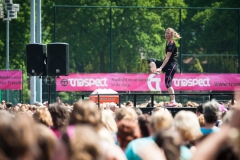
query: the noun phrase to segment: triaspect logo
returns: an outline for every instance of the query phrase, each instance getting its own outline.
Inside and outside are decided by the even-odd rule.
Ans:
[[[173,81],[174,86],[180,87],[191,86],[201,86],[199,87],[205,86],[203,87],[211,86],[210,83],[210,79],[208,78],[190,79],[186,79],[182,78],[183,79],[174,78]]]
[[[108,86],[107,83],[107,78],[95,78],[97,79],[89,78],[69,78],[68,80],[70,85],[73,87],[87,87],[91,86],[104,87]]]
[[[155,78],[155,75],[157,74],[150,74],[148,78],[147,84],[149,89],[151,90],[149,91],[161,91],[161,86],[160,88],[161,79],[159,74],[158,77]],[[155,83],[155,85],[153,88],[152,83]]]

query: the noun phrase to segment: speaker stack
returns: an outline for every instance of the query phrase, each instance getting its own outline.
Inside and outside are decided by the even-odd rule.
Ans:
[[[46,55],[46,45],[44,44],[28,44],[27,46],[26,44],[26,48],[27,66],[27,74],[30,76],[43,76],[47,75],[46,64],[45,65]]]
[[[51,43],[46,45],[44,44],[30,44],[26,45],[27,66],[27,74],[30,76],[67,76],[69,73],[69,44],[67,43],[61,43],[57,42],[55,43]]]
[[[63,75],[67,76],[69,73],[69,45],[66,43],[49,43],[51,44],[47,44],[47,48],[48,66],[48,75],[51,76],[58,76]]]

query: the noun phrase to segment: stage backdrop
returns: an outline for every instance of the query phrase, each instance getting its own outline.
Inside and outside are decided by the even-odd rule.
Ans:
[[[0,70],[0,90],[22,90],[22,71],[20,70]]]
[[[107,74],[69,74],[69,76],[62,76],[56,80],[56,91],[92,91],[96,89],[101,88],[112,89],[116,91],[166,91],[165,82],[165,75],[163,74],[158,75],[152,74],[120,74],[111,73]],[[189,74],[185,73],[183,74],[176,74],[172,82],[172,87],[177,91],[211,91],[209,90],[216,91],[232,91],[236,87],[240,87],[240,74]]]

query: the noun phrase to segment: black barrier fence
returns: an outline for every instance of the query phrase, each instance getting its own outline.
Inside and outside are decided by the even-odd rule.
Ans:
[[[150,97],[151,102],[151,106],[154,106],[154,100],[155,96],[164,96],[175,95],[176,97],[179,96],[205,96],[209,97],[208,101],[209,100],[215,99],[216,96],[230,96],[231,98],[231,103],[233,106],[234,102],[234,93],[177,93],[173,94],[163,93],[154,93],[156,94],[150,93],[123,93],[119,94],[93,94],[91,95],[97,96],[98,101],[96,102],[100,102],[100,98],[101,96],[112,95],[119,95],[119,103],[117,104],[121,104],[121,97],[124,96],[133,96],[133,103],[136,108],[137,102],[137,96],[150,96],[151,98]],[[83,99],[87,96],[85,95],[81,95],[81,98]],[[97,104],[100,105],[100,103]]]
[[[196,113],[196,107],[165,107],[167,108],[163,107],[166,109],[173,115],[171,116],[175,116],[178,112],[182,110],[191,111],[195,113]],[[140,108],[143,114],[147,114],[151,115],[152,114],[152,110],[156,107],[148,107],[144,108]]]
[[[215,99],[216,96],[231,96],[231,103],[233,106],[234,102],[234,93],[209,93],[205,94],[201,93],[176,93],[173,95],[178,96],[184,96],[182,95],[189,96],[206,96],[206,94],[209,98],[209,100]],[[139,94],[130,93],[132,94],[128,93],[130,94],[110,94],[113,95],[119,95],[119,105],[121,101],[121,96],[125,95],[129,95],[133,96],[133,100],[134,106],[135,108],[137,104],[137,96],[151,96],[151,106],[154,106],[154,97],[157,96],[168,96],[172,94],[163,93],[155,94],[148,94],[138,93]],[[166,109],[173,115],[171,116],[175,116],[178,112],[182,110],[191,111],[195,113],[196,113],[196,107],[163,107]],[[143,113],[143,114],[147,114],[151,115],[154,108],[155,107],[142,107],[144,108],[140,108]],[[108,94],[96,94],[99,102],[100,100],[100,96],[105,95],[110,95]],[[82,99],[84,99],[84,95],[82,95]],[[100,103],[97,105],[100,106]]]

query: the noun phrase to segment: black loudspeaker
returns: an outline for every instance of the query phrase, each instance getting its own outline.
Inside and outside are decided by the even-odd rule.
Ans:
[[[45,76],[47,75],[46,71],[46,45],[44,44],[39,44],[35,43],[37,44],[27,44],[26,47],[27,66],[27,72],[28,76]]]
[[[69,73],[69,44],[67,43],[56,43],[58,42],[54,43],[47,44],[47,57],[48,63],[47,61],[48,71],[48,76],[58,76],[63,75],[67,76]]]

